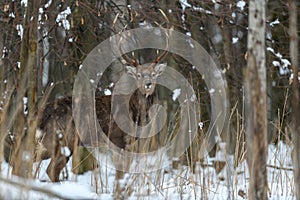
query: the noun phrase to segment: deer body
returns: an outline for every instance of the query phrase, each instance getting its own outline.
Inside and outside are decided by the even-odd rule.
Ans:
[[[44,109],[41,110],[42,114],[38,124],[38,128],[36,134],[36,160],[42,160],[51,158],[50,164],[47,168],[47,173],[50,179],[55,182],[59,181],[59,175],[62,169],[64,168],[73,152],[75,147],[79,144],[78,138],[75,127],[74,122],[72,118],[72,99],[68,98],[60,99],[46,105]]]
[[[36,160],[51,159],[49,166],[47,168],[47,173],[51,181],[58,182],[60,173],[67,163],[74,151],[80,143],[72,115],[72,98],[63,98],[47,104],[46,103],[45,107],[40,109],[41,114],[38,120],[38,127],[36,137]],[[155,91],[156,79],[164,70],[167,64],[145,64],[134,67],[132,66],[127,66],[126,70],[129,75],[135,79],[138,88],[132,95],[129,102],[129,111],[131,119],[137,124],[141,126],[146,124],[149,118],[148,111],[155,101]],[[95,103],[97,119],[104,133],[107,135],[111,142],[120,148],[129,151],[139,151],[141,148],[137,146],[136,142],[137,138],[129,136],[120,129],[114,120],[111,111],[111,106],[112,96],[101,96],[95,98]],[[120,179],[123,175],[123,172],[118,172],[116,176]],[[128,98],[124,96],[120,96],[116,98]]]

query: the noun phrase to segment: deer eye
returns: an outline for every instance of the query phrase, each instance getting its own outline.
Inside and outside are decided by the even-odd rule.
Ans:
[[[137,73],[137,78],[140,79],[141,77],[141,73]]]
[[[156,75],[156,73],[154,72],[150,75],[153,77],[157,76]]]

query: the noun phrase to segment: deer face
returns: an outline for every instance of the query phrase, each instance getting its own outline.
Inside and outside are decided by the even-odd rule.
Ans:
[[[137,87],[139,88],[140,92],[146,96],[147,97],[153,93],[155,88],[156,82],[157,77],[161,75],[164,71],[167,65],[166,63],[161,64],[159,63],[155,63],[151,64],[147,63],[148,64],[138,65],[135,67],[130,66],[126,66],[126,70],[128,74],[136,80]]]

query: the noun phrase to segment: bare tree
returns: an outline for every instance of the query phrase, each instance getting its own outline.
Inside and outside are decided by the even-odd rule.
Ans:
[[[15,160],[12,172],[20,176],[29,178],[32,177],[31,171],[33,162],[34,152],[34,145],[36,128],[37,124],[36,120],[37,108],[37,65],[38,61],[37,46],[38,41],[37,38],[37,23],[39,4],[38,0],[33,1],[29,1],[27,7],[25,20],[24,24],[25,30],[23,37],[21,48],[21,55],[20,57],[21,61],[20,84],[18,88],[17,103],[18,108],[22,108],[23,100],[22,98],[25,93],[27,94],[28,116],[25,121],[27,132],[25,132],[24,125],[20,125],[24,122],[24,116],[23,109],[19,109],[17,111],[18,113],[16,121],[19,126],[16,135],[18,134],[19,140],[17,146],[19,146],[14,154],[15,156]],[[24,145],[20,144],[25,134],[29,135],[25,138]]]
[[[248,60],[246,76],[245,78],[247,94],[247,123],[246,127],[247,141],[247,158],[250,174],[249,199],[255,199],[260,200],[267,199],[267,172],[266,168],[267,148],[267,123],[266,82],[266,68],[265,45],[265,24],[266,20],[265,15],[265,1],[257,0],[251,0],[249,3],[249,22],[248,45],[248,50],[247,54]]]
[[[0,34],[0,80],[0,106],[2,110],[0,112],[0,155],[2,155],[4,143],[5,138],[7,134],[8,125],[11,118],[11,113],[7,112],[9,100],[14,91],[15,86],[17,81],[17,71],[18,73],[17,61],[19,60],[20,52],[19,53],[20,45],[20,41],[18,33],[15,24],[20,24],[23,20],[19,18],[12,18],[9,13],[23,14],[23,10],[18,2],[8,2],[2,1],[0,4],[0,8],[4,8],[0,15],[0,25],[1,29]]]
[[[291,0],[289,3],[289,10],[290,18],[289,16],[290,49],[290,53],[293,73],[292,92],[292,111],[293,109],[292,118],[292,132],[293,140],[295,141],[294,146],[294,176],[295,186],[296,198],[299,200],[300,198],[300,173],[299,169],[300,165],[300,142],[299,133],[300,129],[299,110],[299,92],[298,69],[298,44],[299,38],[298,40],[297,25],[297,6],[295,0]]]

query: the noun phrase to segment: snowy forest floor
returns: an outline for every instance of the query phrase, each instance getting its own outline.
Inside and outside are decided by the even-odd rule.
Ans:
[[[247,164],[244,158],[235,169],[230,170],[228,166],[232,166],[232,164],[227,164],[217,175],[214,165],[215,160],[223,161],[227,160],[227,163],[232,163],[232,156],[226,156],[221,152],[217,152],[217,156],[214,159],[207,156],[203,163],[195,167],[193,174],[188,166],[182,166],[178,169],[169,168],[147,174],[126,174],[124,179],[120,183],[125,190],[121,194],[124,199],[217,199],[247,199],[249,176]],[[105,165],[101,165],[99,169],[92,172],[88,172],[82,175],[76,175],[71,172],[71,158],[67,166],[68,170],[68,180],[57,183],[51,183],[48,178],[46,171],[49,160],[43,161],[40,168],[37,179],[28,181],[11,175],[11,167],[3,161],[2,166],[0,185],[0,199],[106,199],[110,200],[115,198],[114,185],[115,170],[109,168]],[[269,145],[268,152],[267,168],[268,172],[269,199],[295,199],[292,163],[292,148],[280,141],[277,145]]]

